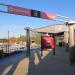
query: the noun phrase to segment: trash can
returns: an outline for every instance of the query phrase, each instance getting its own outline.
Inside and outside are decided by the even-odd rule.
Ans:
[[[62,42],[59,42],[59,47],[63,46],[62,45]]]
[[[75,62],[75,47],[71,47],[70,49],[69,56],[69,60],[71,65],[73,65]]]

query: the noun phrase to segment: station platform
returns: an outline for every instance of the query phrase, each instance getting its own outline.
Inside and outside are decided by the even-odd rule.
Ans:
[[[63,47],[56,47],[55,50],[55,55],[53,55],[53,51],[51,49],[49,50],[43,51],[43,56],[41,57],[40,53],[40,49],[38,50],[33,50],[32,49],[31,54],[29,58],[27,56],[26,58],[26,53],[24,52],[20,53],[16,55],[11,56],[3,59],[0,59],[0,75],[75,75],[75,65],[73,66],[71,66],[69,62],[69,58],[67,57],[69,57],[69,53],[65,51],[67,50],[66,49],[63,45]]]

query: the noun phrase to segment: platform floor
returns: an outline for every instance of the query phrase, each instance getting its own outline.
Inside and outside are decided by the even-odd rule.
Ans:
[[[75,66],[71,66],[68,59],[68,55],[69,55],[67,51],[66,53],[65,47],[56,47],[55,50],[56,52],[54,56],[52,50],[48,50],[43,52],[43,56],[41,58],[40,52],[39,50],[33,51],[35,50],[31,51],[30,59],[29,57],[28,59],[26,56],[26,52],[23,52],[9,57],[3,58],[5,59],[0,59],[0,75],[75,75]]]

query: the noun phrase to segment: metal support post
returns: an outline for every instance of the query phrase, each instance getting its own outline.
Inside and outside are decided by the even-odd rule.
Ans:
[[[75,53],[74,40],[74,29],[75,21],[71,21],[69,22],[68,22],[69,34],[69,60],[71,65],[73,65],[75,62]]]
[[[30,28],[28,27],[25,28],[26,32],[26,42],[27,52],[27,56],[30,56]]]
[[[9,30],[8,33],[8,49],[7,53],[9,53]]]
[[[54,46],[53,51],[53,55],[55,55],[55,35],[53,35],[54,41]]]

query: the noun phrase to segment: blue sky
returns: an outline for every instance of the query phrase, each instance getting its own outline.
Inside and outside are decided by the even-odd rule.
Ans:
[[[31,26],[29,27],[34,28],[46,26],[54,24],[62,24],[62,23],[55,21],[49,20],[38,18],[31,17],[25,16],[16,15],[12,14],[2,13],[0,11],[0,38],[4,38],[7,37],[7,33],[9,29],[10,33],[10,36],[19,36],[20,34],[25,35],[24,27]],[[25,8],[33,9],[42,11],[56,14],[59,14],[63,16],[67,16],[74,20],[75,20],[75,14],[74,16],[75,12],[75,0],[0,0],[0,3],[11,5],[19,6]]]

